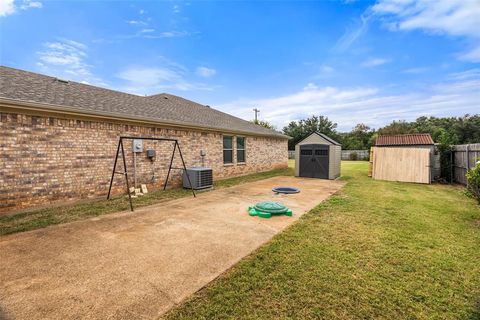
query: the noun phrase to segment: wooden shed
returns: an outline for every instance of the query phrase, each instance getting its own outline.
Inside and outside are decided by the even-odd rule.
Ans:
[[[403,135],[381,135],[376,140],[375,147],[372,147],[371,158],[371,171],[373,179],[382,180],[422,183],[430,183],[439,170],[439,157],[435,155],[435,146],[430,134],[407,134]]]
[[[324,134],[317,132],[315,132],[310,135],[296,144],[295,149],[295,175],[301,177],[307,177],[325,179],[337,179],[340,175],[341,148],[340,144]]]

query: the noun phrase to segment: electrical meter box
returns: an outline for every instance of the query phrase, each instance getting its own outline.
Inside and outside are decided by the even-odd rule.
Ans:
[[[134,139],[132,144],[133,148],[133,152],[138,153],[143,152],[143,147],[142,140],[140,139]]]

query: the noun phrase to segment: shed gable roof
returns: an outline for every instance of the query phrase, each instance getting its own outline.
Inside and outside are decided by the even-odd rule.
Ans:
[[[319,132],[314,132],[317,134],[333,144],[336,145],[340,146],[341,144],[337,142],[331,138],[324,134]]]
[[[212,108],[174,95],[164,93],[151,96],[140,96],[70,81],[60,81],[56,78],[4,66],[0,66],[0,99],[4,98],[18,102],[41,104],[44,109],[48,109],[64,111],[74,111],[79,113],[109,116],[120,116],[134,120],[147,120],[161,124],[178,125],[205,128],[229,132],[238,132],[248,134],[284,138],[288,138],[279,132],[268,129]]]
[[[393,135],[381,135],[377,137],[375,145],[378,146],[413,145],[434,145],[434,142],[429,133],[421,133],[419,134],[415,134]]]
[[[331,138],[324,134],[320,132],[314,132],[312,133],[303,139],[296,143],[298,144],[300,143],[309,137],[313,135],[317,135],[321,137],[331,143],[331,144],[340,146],[342,145]]]

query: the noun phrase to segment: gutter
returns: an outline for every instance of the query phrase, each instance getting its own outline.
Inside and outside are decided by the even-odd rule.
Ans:
[[[186,122],[174,121],[167,121],[163,120],[159,121],[155,121],[150,118],[139,116],[128,116],[124,114],[115,112],[108,112],[92,110],[86,111],[85,110],[73,107],[43,103],[0,97],[0,111],[12,109],[50,113],[61,113],[62,115],[79,116],[106,120],[125,121],[145,124],[165,126],[177,128],[201,131],[206,131],[223,132],[231,134],[236,134],[254,136],[272,137],[273,138],[288,139],[288,137],[282,134],[271,134],[257,133],[249,131],[225,129],[223,128],[208,126],[200,126],[196,124]]]

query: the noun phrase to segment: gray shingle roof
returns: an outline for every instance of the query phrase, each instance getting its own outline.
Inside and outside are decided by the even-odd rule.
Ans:
[[[30,102],[42,104],[47,110],[49,105],[54,110],[63,109],[88,114],[98,114],[124,117],[135,120],[147,120],[164,124],[201,127],[229,132],[237,132],[254,135],[271,136],[287,138],[279,132],[261,127],[250,122],[180,97],[165,93],[144,97],[70,81],[66,83],[52,77],[7,67],[0,66],[0,98],[12,99],[17,101]]]

